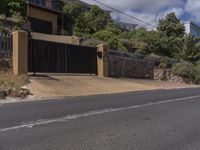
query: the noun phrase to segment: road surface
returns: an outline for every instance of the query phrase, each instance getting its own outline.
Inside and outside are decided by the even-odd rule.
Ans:
[[[117,94],[93,96],[67,98],[63,100],[53,100],[5,104],[0,106],[0,150],[200,150],[200,88],[191,88],[189,89],[162,90],[139,92],[132,92],[121,94]]]

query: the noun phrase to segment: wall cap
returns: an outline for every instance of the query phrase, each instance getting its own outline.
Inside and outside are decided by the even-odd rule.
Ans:
[[[97,47],[105,46],[109,46],[107,44],[101,43],[103,44],[98,44]]]
[[[19,30],[12,32],[12,35],[15,35],[20,33],[25,34],[29,35],[28,34],[28,32],[23,30]]]

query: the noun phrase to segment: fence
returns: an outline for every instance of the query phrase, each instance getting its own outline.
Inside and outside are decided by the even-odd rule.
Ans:
[[[11,59],[12,55],[12,35],[10,34],[1,34],[0,32],[0,59]]]

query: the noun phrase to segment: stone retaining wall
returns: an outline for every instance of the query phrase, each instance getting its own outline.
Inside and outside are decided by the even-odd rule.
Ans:
[[[143,78],[153,79],[154,73],[154,66],[155,62],[149,60],[144,58],[141,58],[130,53],[125,52],[121,52],[109,51],[108,54],[107,59],[108,57],[108,72],[109,76],[115,77],[134,78],[140,78],[145,79]]]

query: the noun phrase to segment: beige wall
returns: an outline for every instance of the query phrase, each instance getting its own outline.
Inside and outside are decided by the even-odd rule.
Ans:
[[[108,46],[104,44],[99,44],[101,45],[97,45],[97,52],[101,52],[102,54],[102,58],[97,57],[97,72],[99,77],[108,77],[108,62],[106,56],[107,51],[108,47]]]
[[[13,32],[13,71],[15,75],[26,74],[28,73],[28,32],[22,31],[15,31],[17,32]],[[107,77],[108,75],[108,62],[106,57],[107,49],[107,45],[101,44],[97,46],[97,52],[101,52],[102,53],[102,57],[97,57],[97,68],[98,72],[97,72],[99,77]]]
[[[26,14],[30,17],[37,18],[35,19],[40,19],[46,21],[51,22],[53,27],[52,32],[53,34],[57,34],[57,30],[58,26],[57,28],[58,24],[57,26],[58,22],[57,24],[58,17],[57,13],[52,13],[54,12],[47,11],[37,8],[30,6],[28,10],[28,14]]]
[[[27,74],[28,72],[28,33],[24,31],[17,31],[12,33],[13,37],[13,71],[14,75]]]
[[[63,43],[70,44],[79,45],[80,43],[80,38],[75,36],[68,36],[56,35],[52,35],[40,33],[31,32],[31,37],[34,39],[49,41]]]

